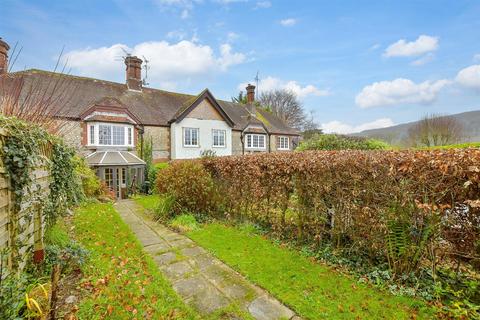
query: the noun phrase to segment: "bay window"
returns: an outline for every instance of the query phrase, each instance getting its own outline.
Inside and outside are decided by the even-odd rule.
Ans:
[[[133,147],[133,126],[129,125],[116,124],[102,123],[89,123],[88,138],[88,145],[93,146],[102,146]]]
[[[265,149],[266,143],[266,135],[262,134],[247,134],[246,137],[246,148],[259,149]]]

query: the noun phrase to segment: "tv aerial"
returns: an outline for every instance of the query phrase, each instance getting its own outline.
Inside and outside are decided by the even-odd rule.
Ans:
[[[148,71],[150,68],[151,67],[147,64],[150,62],[145,56],[141,56],[143,57],[143,61],[144,63],[143,67],[145,71],[145,76],[142,80],[142,84],[145,85],[149,85],[148,81],[147,83],[148,75]]]

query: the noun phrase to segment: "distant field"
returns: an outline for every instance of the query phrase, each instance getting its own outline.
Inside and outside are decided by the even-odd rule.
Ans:
[[[480,142],[471,142],[469,143],[455,144],[442,146],[426,147],[419,148],[419,149],[424,150],[444,149],[449,149],[468,148],[479,148],[480,146]]]

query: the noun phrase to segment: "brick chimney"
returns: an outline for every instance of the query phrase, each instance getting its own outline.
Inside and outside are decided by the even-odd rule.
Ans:
[[[248,84],[246,88],[247,94],[247,103],[251,104],[252,103],[255,101],[255,87],[254,85]]]
[[[10,48],[8,44],[1,38],[0,39],[0,75],[4,74],[8,72],[8,52]]]
[[[125,58],[126,72],[126,82],[128,89],[140,91],[142,90],[142,86],[141,69],[143,61],[139,58],[135,56],[128,56]]]

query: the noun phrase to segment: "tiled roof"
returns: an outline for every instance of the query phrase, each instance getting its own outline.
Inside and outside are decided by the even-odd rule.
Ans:
[[[34,87],[36,92],[42,92],[50,90],[56,86],[55,93],[64,97],[54,100],[63,105],[58,116],[76,119],[80,119],[82,114],[99,101],[103,102],[110,101],[126,106],[129,112],[133,114],[143,125],[164,126],[169,126],[169,121],[173,119],[195,101],[199,95],[190,95],[149,88],[143,88],[142,92],[129,90],[125,84],[91,78],[81,77],[33,69],[7,74],[9,78],[21,77],[24,82],[24,91]],[[250,112],[246,109],[250,106],[220,100],[216,100],[234,124],[233,130],[242,130],[248,125]],[[299,134],[296,130],[289,127],[281,120],[269,112],[257,108],[260,115],[256,120],[262,121],[267,129],[272,133],[287,134]]]

